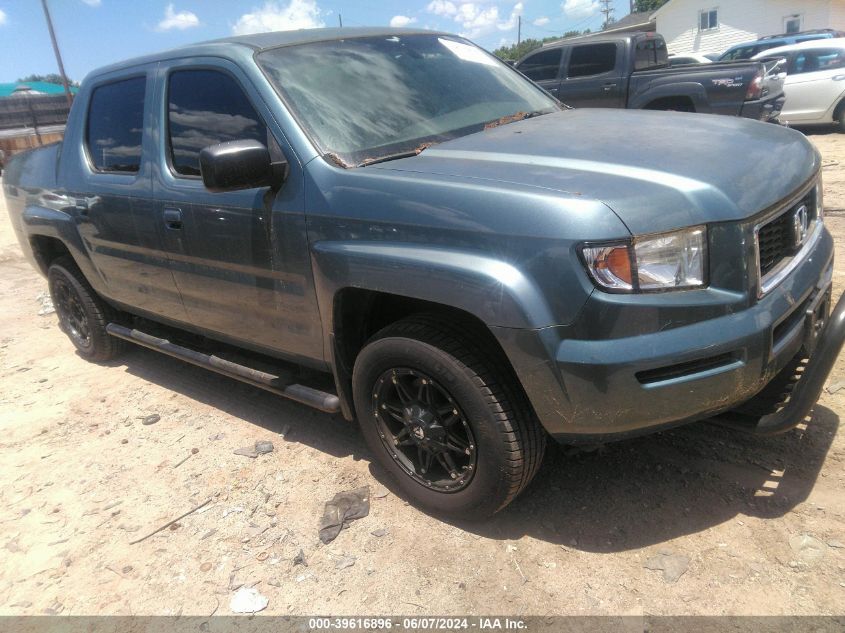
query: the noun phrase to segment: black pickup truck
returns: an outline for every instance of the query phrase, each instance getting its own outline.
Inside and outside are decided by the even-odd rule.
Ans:
[[[785,100],[779,60],[731,62],[669,68],[667,46],[662,36],[651,33],[629,33],[571,38],[551,43],[527,55],[516,64],[516,68],[567,105],[575,107],[591,107],[667,110],[734,115],[770,122],[777,118]]]

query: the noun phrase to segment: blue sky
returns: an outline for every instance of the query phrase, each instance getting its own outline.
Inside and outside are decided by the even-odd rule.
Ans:
[[[48,0],[67,72],[72,79],[80,80],[93,68],[126,58],[189,43],[241,33],[338,25],[338,14],[342,15],[344,26],[394,25],[438,29],[463,34],[488,49],[515,42],[517,34],[517,16],[522,15],[522,36],[540,38],[562,33],[571,29],[599,29],[603,21],[597,0],[393,0],[386,2],[358,0],[138,0]],[[24,75],[57,72],[40,0],[0,0],[0,82],[11,82]],[[630,0],[613,0],[617,20],[628,13]]]

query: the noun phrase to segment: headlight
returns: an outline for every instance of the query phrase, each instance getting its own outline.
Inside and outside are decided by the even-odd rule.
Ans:
[[[703,287],[705,283],[706,259],[706,227],[694,227],[669,233],[636,237],[629,241],[598,245],[589,245],[582,248],[582,258],[593,280],[602,288],[618,292],[648,292]]]

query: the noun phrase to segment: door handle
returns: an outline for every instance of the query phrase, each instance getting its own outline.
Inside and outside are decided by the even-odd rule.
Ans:
[[[163,214],[164,221],[167,228],[174,230],[180,230],[182,227],[182,213],[180,209],[172,208],[165,208]]]
[[[603,85],[603,89],[606,93],[607,92],[615,88],[616,88],[617,84],[615,83],[609,83]]]
[[[838,76],[834,76],[833,79],[835,81],[841,81],[845,80],[845,75],[836,75]]]

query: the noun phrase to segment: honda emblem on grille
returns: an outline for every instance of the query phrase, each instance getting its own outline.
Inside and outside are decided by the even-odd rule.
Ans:
[[[793,244],[796,248],[801,246],[806,239],[809,231],[809,212],[806,205],[800,205],[795,211],[793,215],[793,221],[792,225],[793,231]]]

